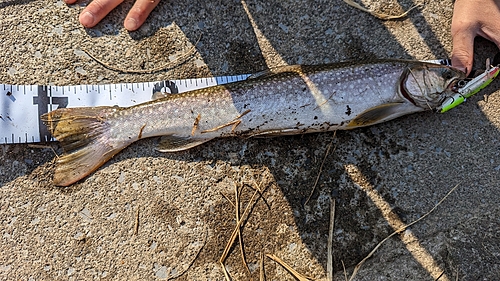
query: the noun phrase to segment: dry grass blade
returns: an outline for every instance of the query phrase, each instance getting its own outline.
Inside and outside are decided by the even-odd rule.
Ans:
[[[249,215],[250,209],[251,211],[258,200],[262,195],[268,187],[269,186],[268,184],[261,194],[257,188],[252,195],[252,196],[243,213],[241,216],[240,220],[238,220],[236,225],[224,250],[224,251],[219,260],[219,262],[222,267],[226,280],[231,280],[227,271],[224,265],[224,263],[227,258],[229,254],[229,252],[237,237],[239,232],[239,229],[243,223]],[[259,197],[255,198],[258,193]]]
[[[382,244],[393,236],[405,230],[409,227],[415,224],[423,219],[429,215],[454,191],[458,187],[460,183],[459,183],[452,188],[432,209],[416,220],[398,229],[392,233],[376,245],[374,249],[362,260],[356,265],[350,278],[349,277],[349,281],[353,280],[354,278],[357,274],[364,262],[371,257]]]
[[[329,231],[327,249],[327,278],[329,281],[333,281],[333,271],[334,267],[333,256],[333,236],[334,228],[335,208],[335,204],[336,202],[334,198],[331,201],[330,218]]]
[[[276,256],[271,254],[266,254],[266,256],[279,264],[292,274],[294,277],[300,281],[308,281],[315,280],[314,278],[308,277],[298,272],[291,267],[282,260]]]
[[[106,68],[115,71],[127,74],[150,74],[169,69],[176,67],[184,63],[189,58],[195,54],[196,50],[196,46],[199,42],[201,38],[201,34],[197,41],[187,52],[183,54],[173,61],[164,64],[158,67],[151,69],[139,69],[135,70],[125,69],[118,67],[113,66],[101,60],[92,54],[87,50],[82,48],[81,50],[87,54],[91,58]]]
[[[347,273],[346,270],[345,265],[342,259],[341,261],[342,265],[344,274],[345,280],[348,281]]]
[[[304,204],[305,205],[307,205],[315,190],[320,177],[323,169],[323,167],[327,157],[329,154],[331,147],[336,136],[336,131],[334,131],[331,142],[329,144],[326,151],[321,164],[320,167],[319,171],[312,189],[309,196],[308,197]],[[336,146],[335,145],[334,152],[336,148]]]
[[[400,19],[408,15],[409,12],[418,7],[422,6],[422,4],[419,4],[415,5],[409,9],[405,12],[399,15],[390,15],[376,12],[372,10],[370,10],[351,0],[343,0],[345,3],[364,12],[368,13],[379,19],[384,20],[391,20]]]
[[[271,208],[269,204],[263,196],[263,192],[261,189],[261,182],[260,184],[256,183],[254,178],[252,181],[250,181],[246,182],[247,186],[251,188],[253,190],[258,192],[260,197],[263,201],[267,208],[270,210],[270,208]]]
[[[221,193],[222,196],[235,208],[236,208],[235,204],[223,193]]]
[[[183,261],[188,261],[188,263],[184,263],[179,267],[177,267],[177,272],[175,273],[170,273],[173,275],[168,276],[168,280],[170,280],[175,279],[185,274],[191,267],[198,258],[203,248],[206,244],[206,242],[208,235],[208,230],[205,226],[203,233],[203,239],[200,244],[196,243],[192,243],[186,247],[190,249],[190,250],[186,251],[178,258]],[[194,247],[194,255],[193,256],[193,251],[189,251],[193,249]]]
[[[260,269],[259,276],[259,281],[266,281],[265,273],[264,262],[264,255],[262,251],[260,254],[260,260],[259,265]]]
[[[500,258],[498,257],[494,254],[485,246],[483,242],[481,242],[481,244],[483,247],[486,253],[487,252],[489,254],[498,261],[498,264],[500,264]]]
[[[234,243],[239,232],[240,227],[243,222],[243,219],[239,219],[241,220],[238,220],[236,226],[233,231],[229,240],[219,261],[223,269],[223,270],[226,280],[231,280],[227,271],[225,268],[224,263],[228,255],[231,248]],[[258,193],[259,192],[255,191],[252,196],[248,205],[244,212],[242,217],[245,217],[250,205],[254,198]]]
[[[224,275],[226,281],[231,281],[231,279],[228,272],[227,271],[225,267],[223,262],[218,262],[221,264]]]
[[[54,148],[52,147],[54,146],[48,145],[32,144],[28,144],[28,147],[32,148],[36,148],[43,149],[50,148],[54,154],[56,158],[60,158],[59,157],[56,152]]]
[[[241,227],[237,227],[238,231],[237,236],[238,234],[239,245],[242,261],[242,262],[248,273],[251,277],[251,273],[247,263],[245,253],[243,247],[243,238],[241,232]],[[235,210],[236,222],[240,221],[240,194],[238,190],[238,187],[235,183]]]

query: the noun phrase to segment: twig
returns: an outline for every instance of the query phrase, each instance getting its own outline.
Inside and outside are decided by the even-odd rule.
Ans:
[[[409,227],[415,224],[423,219],[433,212],[456,188],[461,184],[459,183],[452,188],[432,209],[422,216],[416,220],[398,229],[392,233],[376,245],[374,249],[364,258],[356,265],[350,278],[349,277],[349,281],[353,280],[359,270],[366,260],[370,258],[382,244],[396,234],[400,233],[405,230]]]
[[[377,18],[383,20],[391,20],[400,19],[408,15],[409,12],[418,7],[420,7],[424,5],[420,4],[415,5],[409,9],[405,12],[399,15],[390,15],[376,12],[372,10],[370,10],[351,0],[343,0],[345,3],[364,12],[368,13]]]
[[[334,260],[333,259],[333,237],[334,227],[335,209],[335,205],[336,201],[334,197],[332,200],[331,198],[330,218],[329,231],[327,249],[327,278],[329,281],[333,281]]]
[[[300,281],[308,281],[315,280],[314,278],[310,277],[308,277],[298,272],[291,267],[282,260],[276,256],[271,254],[266,254],[266,256],[279,264],[292,274],[294,277]]]
[[[307,204],[311,198],[315,190],[320,177],[323,169],[324,164],[329,153],[331,147],[336,136],[336,131],[334,131],[331,142],[330,142],[328,146],[322,162],[314,184],[309,196],[308,197],[304,204],[304,205],[308,205]],[[336,148],[336,146],[335,145],[334,152]]]
[[[91,58],[106,68],[115,71],[127,74],[151,74],[157,72],[162,71],[176,67],[183,63],[190,57],[194,54],[196,50],[196,46],[201,39],[201,34],[196,43],[185,53],[177,58],[173,61],[152,69],[141,69],[131,70],[123,69],[119,67],[113,66],[96,57],[87,50],[83,48],[81,50],[87,54]]]

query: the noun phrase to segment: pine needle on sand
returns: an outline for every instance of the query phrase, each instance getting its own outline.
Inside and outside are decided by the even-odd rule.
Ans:
[[[226,280],[230,281],[231,279],[225,267],[224,263],[227,258],[232,247],[236,240],[236,237],[241,236],[241,226],[249,217],[251,211],[260,198],[262,197],[264,192],[272,185],[267,183],[263,189],[261,187],[263,180],[259,184],[255,183],[254,191],[244,211],[239,218],[236,225],[224,250],[224,251],[219,260],[221,266]],[[249,273],[248,266],[244,257],[243,248],[239,248],[242,253],[243,262]],[[234,206],[239,209],[239,198],[238,191],[236,195],[237,201]],[[242,244],[242,240],[240,240],[240,247]]]
[[[334,131],[331,142],[330,142],[328,146],[325,154],[323,159],[318,173],[314,184],[309,196],[308,197],[304,204],[304,205],[308,205],[307,204],[311,198],[315,190],[318,183],[320,177],[322,173],[323,167],[325,163],[326,159],[329,154],[332,144],[336,137],[336,132],[338,131]],[[336,145],[333,150],[335,151],[336,147]]]
[[[404,231],[409,227],[413,225],[422,220],[432,213],[441,203],[445,201],[450,194],[456,190],[456,188],[461,184],[459,183],[452,188],[432,209],[416,220],[398,229],[392,233],[376,245],[374,249],[364,258],[356,265],[350,278],[349,277],[349,281],[352,281],[366,260],[373,256],[374,253],[379,249],[381,245],[393,236],[400,233]]]
[[[243,246],[243,239],[241,231],[241,227],[237,227],[238,232],[237,233],[239,245],[242,261],[243,264],[247,271],[250,276],[251,274],[250,270],[246,261],[246,258]],[[240,221],[240,194],[239,190],[238,185],[235,184],[235,210],[236,222]],[[244,186],[245,185],[242,185],[242,190]]]
[[[331,198],[330,217],[329,231],[328,235],[327,252],[327,280],[329,281],[333,281],[333,272],[334,268],[333,253],[333,241],[334,229],[335,207],[335,202],[336,204],[335,198]]]
[[[314,278],[310,277],[308,277],[300,273],[295,270],[290,266],[278,257],[274,255],[270,254],[266,254],[266,256],[274,261],[279,264],[292,274],[294,277],[300,281],[308,281],[315,280]]]
[[[420,4],[415,5],[409,9],[405,12],[399,15],[390,15],[382,13],[379,13],[375,11],[366,8],[357,3],[352,0],[343,0],[345,3],[364,12],[368,13],[377,18],[383,20],[393,20],[400,19],[407,16],[409,12],[418,7],[424,6]]]
[[[201,34],[197,41],[187,52],[183,54],[173,61],[172,61],[151,69],[127,69],[110,65],[109,63],[105,62],[97,57],[87,50],[82,48],[81,50],[87,54],[92,59],[106,68],[111,70],[127,74],[150,74],[166,70],[171,69],[180,65],[187,61],[187,59],[194,55],[196,51],[196,46],[199,42],[201,38]]]
[[[260,254],[260,260],[259,265],[260,269],[259,276],[259,281],[266,281],[265,273],[264,262],[264,254],[262,251]]]

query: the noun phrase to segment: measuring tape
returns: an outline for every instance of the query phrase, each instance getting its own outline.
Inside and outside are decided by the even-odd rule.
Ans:
[[[61,86],[26,85],[14,85],[0,84],[0,144],[31,143],[52,141],[52,137],[40,118],[41,115],[58,108],[73,107],[116,106],[126,107],[149,101],[155,92],[180,93],[197,89],[244,80],[251,75],[225,76],[206,78],[175,80],[169,80],[154,82],[93,85]]]
[[[173,94],[244,80],[251,75],[249,74],[230,76],[223,76],[208,78],[169,80],[153,82],[93,85],[59,86],[27,85],[14,85],[0,84],[0,144],[31,143],[52,141],[52,137],[40,118],[41,115],[58,108],[75,107],[116,106],[126,107],[149,101],[155,92],[167,92]],[[450,59],[425,61],[427,62],[451,66]]]

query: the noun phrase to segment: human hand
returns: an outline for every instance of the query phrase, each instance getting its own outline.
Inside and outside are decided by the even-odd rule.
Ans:
[[[491,41],[500,47],[500,0],[456,0],[454,6],[453,16],[452,20],[451,31],[453,39],[452,64],[455,68],[460,69],[468,74],[471,73],[473,61],[473,50],[474,38],[478,35]]]
[[[101,21],[108,13],[124,1],[122,0],[94,0],[83,10],[79,17],[80,23],[87,28],[91,28]],[[137,0],[127,15],[124,21],[124,26],[127,30],[132,31],[137,30],[144,22],[155,7],[156,7],[160,0]],[[68,4],[73,4],[78,0],[63,0]]]

